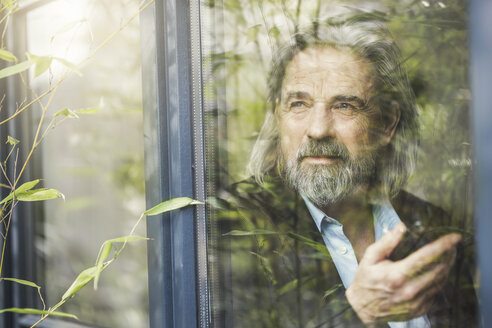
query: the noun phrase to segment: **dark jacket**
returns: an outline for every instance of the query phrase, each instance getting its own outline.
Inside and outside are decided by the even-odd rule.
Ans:
[[[219,237],[214,244],[216,258],[221,264],[218,285],[222,292],[220,298],[215,300],[216,313],[222,313],[233,327],[362,327],[363,325],[346,300],[344,288],[319,232],[302,199],[295,193],[287,189],[278,177],[270,177],[261,187],[251,179],[233,185],[227,190],[222,190],[218,202],[217,217]],[[439,294],[435,303],[428,315],[433,327],[476,327],[476,296],[471,277],[475,267],[471,237],[467,235],[459,249],[456,261],[443,292]],[[438,236],[455,230],[449,217],[444,211],[402,190],[392,201],[393,207],[410,230],[409,237],[392,256],[401,258]]]

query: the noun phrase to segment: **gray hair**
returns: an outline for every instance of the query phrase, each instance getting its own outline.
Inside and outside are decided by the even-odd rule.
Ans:
[[[384,156],[378,164],[377,173],[377,178],[387,194],[393,196],[403,187],[414,168],[416,158],[419,135],[418,128],[418,112],[414,95],[407,76],[400,59],[400,52],[387,29],[379,23],[373,22],[346,22],[338,25],[318,25],[313,29],[296,33],[290,42],[286,45],[280,46],[273,57],[271,70],[268,79],[268,99],[271,104],[271,110],[267,112],[264,122],[252,151],[247,170],[259,183],[263,182],[265,175],[270,171],[280,165],[282,156],[280,148],[279,132],[275,115],[275,108],[280,102],[282,85],[287,65],[296,55],[311,46],[325,46],[343,50],[348,50],[372,63],[372,68],[377,89],[376,101],[383,114],[385,109],[397,103],[400,111],[400,118],[393,137]]]

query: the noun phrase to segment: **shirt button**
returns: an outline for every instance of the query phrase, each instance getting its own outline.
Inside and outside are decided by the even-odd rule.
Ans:
[[[345,255],[347,252],[348,251],[346,247],[340,247],[339,249],[339,253],[343,255]]]

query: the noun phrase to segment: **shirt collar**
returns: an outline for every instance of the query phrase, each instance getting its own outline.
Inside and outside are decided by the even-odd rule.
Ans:
[[[398,215],[389,200],[385,198],[385,200],[372,204],[372,210],[374,221],[375,240],[379,240],[386,232],[393,229],[401,221]],[[311,202],[310,200],[303,196],[303,198],[310,213],[319,231],[321,232],[321,225],[324,219],[327,223],[341,226],[341,223],[335,219],[328,216],[320,209]]]

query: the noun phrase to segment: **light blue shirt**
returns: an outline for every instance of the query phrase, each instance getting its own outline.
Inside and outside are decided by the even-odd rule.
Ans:
[[[350,286],[353,280],[358,266],[358,262],[354,251],[350,241],[345,235],[343,231],[343,225],[336,220],[328,216],[308,200],[304,198],[305,203],[321,234],[341,279],[343,284],[346,289]],[[375,240],[379,240],[386,232],[393,229],[401,221],[389,200],[379,204],[373,204],[372,210],[374,221]],[[387,322],[391,328],[429,328],[430,324],[426,315],[404,322]]]

